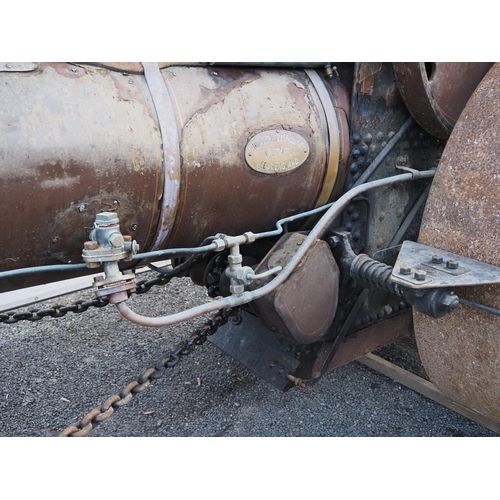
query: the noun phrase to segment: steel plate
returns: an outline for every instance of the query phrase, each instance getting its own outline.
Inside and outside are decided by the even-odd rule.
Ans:
[[[419,242],[497,266],[500,266],[500,232],[498,226],[500,215],[500,150],[500,64],[496,64],[485,77],[469,101],[453,131],[444,152],[432,187],[423,218]],[[500,421],[500,318],[460,304],[456,311],[442,319],[434,319],[414,311],[416,341],[423,364],[432,382],[446,395],[496,421]],[[500,285],[485,285],[478,287],[456,288],[457,296],[495,308],[500,308]]]

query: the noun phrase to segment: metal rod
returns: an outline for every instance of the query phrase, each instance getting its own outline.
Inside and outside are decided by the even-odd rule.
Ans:
[[[388,246],[391,247],[399,244],[407,230],[417,213],[425,202],[428,196],[430,189],[430,185],[428,185],[419,197],[408,214],[395,235],[391,241]]]
[[[382,162],[392,150],[402,137],[414,123],[414,119],[410,116],[402,126],[398,132],[392,137],[388,143],[380,152],[377,156],[359,178],[354,184],[353,187],[356,187],[364,183],[375,171]]]
[[[162,317],[148,317],[140,315],[131,310],[125,302],[120,302],[115,304],[120,313],[127,319],[142,326],[153,327],[172,325],[223,308],[237,307],[255,300],[268,294],[285,281],[299,263],[309,248],[317,238],[320,238],[327,229],[332,221],[350,202],[353,198],[368,190],[407,181],[433,177],[436,170],[428,170],[423,172],[402,174],[366,183],[350,190],[335,202],[317,223],[285,267],[274,279],[259,289],[250,292],[246,291],[238,295],[223,298],[174,314]]]
[[[500,310],[496,309],[486,306],[460,298],[459,302],[470,307],[498,316],[500,316]]]

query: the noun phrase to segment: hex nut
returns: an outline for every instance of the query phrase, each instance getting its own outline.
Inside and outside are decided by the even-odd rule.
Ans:
[[[405,275],[410,275],[412,270],[411,266],[410,266],[407,264],[402,264],[400,267],[400,274]]]
[[[447,308],[450,312],[455,310],[458,307],[459,303],[459,297],[451,293],[445,293],[441,299],[440,303]]]
[[[459,265],[458,261],[454,260],[448,260],[446,264],[446,267],[449,269],[453,270],[458,269]]]
[[[414,278],[418,281],[424,281],[426,278],[427,273],[423,270],[417,269],[416,271],[415,269]]]
[[[442,264],[443,262],[443,257],[437,254],[433,254],[432,257],[431,262],[435,264]]]

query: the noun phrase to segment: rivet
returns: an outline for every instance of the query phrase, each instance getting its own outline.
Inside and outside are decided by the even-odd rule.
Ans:
[[[352,141],[354,144],[358,144],[361,140],[361,136],[358,134],[354,134],[352,137]]]
[[[374,137],[370,134],[366,134],[364,139],[367,144],[370,144],[372,142],[373,138]]]
[[[6,67],[10,69],[11,67],[12,69],[12,65],[10,64],[6,64]]]
[[[71,68],[71,72],[76,73],[77,72],[76,68]]]
[[[384,134],[382,132],[378,132],[376,136],[377,143],[378,142],[382,142],[384,138]]]

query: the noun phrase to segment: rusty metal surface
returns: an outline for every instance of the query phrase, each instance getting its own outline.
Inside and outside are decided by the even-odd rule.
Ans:
[[[315,244],[310,248],[296,269],[287,280],[273,292],[253,302],[252,308],[265,325],[277,334],[282,335],[299,344],[310,344],[323,338],[331,325],[337,308],[340,276],[339,269],[326,242],[317,239]],[[288,233],[282,237],[256,269],[255,273],[260,273],[278,266],[284,267],[305,239],[304,235],[300,233]]]
[[[493,63],[484,63],[438,62],[432,63],[413,62],[409,63],[394,63],[394,69],[399,89],[408,108],[416,120],[426,131],[440,138],[447,138],[471,95],[481,80],[491,67]]]
[[[496,266],[500,266],[500,233],[497,229],[500,210],[500,144],[498,137],[500,126],[500,115],[498,111],[500,104],[500,65],[496,64],[483,80],[468,103],[455,127],[443,154],[424,214],[419,241],[470,258],[482,261]],[[500,421],[500,318],[462,305],[454,312],[438,321],[414,311],[416,341],[423,364],[432,382],[446,395],[496,421]],[[500,308],[500,285],[489,285],[480,287],[456,288],[457,296],[494,308]]]
[[[106,70],[59,63],[40,63],[37,70],[29,73],[0,73],[0,189],[3,195],[0,203],[3,239],[0,255],[0,270],[65,262],[80,262],[83,245],[97,212],[108,210],[117,211],[122,222],[122,232],[133,236],[143,247],[147,247],[151,231],[157,224],[159,213],[156,201],[161,193],[161,141],[154,119],[154,111],[143,77],[126,76]],[[17,287],[41,282],[43,278],[35,277],[16,279]],[[0,291],[9,290],[9,280],[2,280]]]
[[[328,366],[325,373],[328,373],[339,367],[359,358],[364,355],[380,348],[386,346],[404,336],[409,334],[412,323],[410,311],[409,311],[359,331],[353,336],[345,340],[339,347]],[[329,344],[325,344],[325,349],[328,345]]]
[[[243,229],[257,232],[273,228],[276,219],[313,208],[321,191],[326,173],[329,144],[328,130],[321,102],[310,80],[303,71],[231,68],[172,67],[162,71],[172,90],[179,115],[182,139],[181,150],[182,159],[181,202],[176,223],[168,243],[171,247],[196,245],[206,236],[219,232],[235,234]],[[245,149],[253,136],[271,130],[282,130],[297,133],[309,143],[310,153],[305,162],[293,171],[276,175],[263,174],[250,168],[245,160]]]
[[[329,134],[328,165],[322,189],[319,195],[316,203],[316,207],[322,206],[329,201],[337,180],[340,161],[340,152],[341,142],[339,122],[336,112],[333,106],[332,100],[325,84],[317,72],[306,69],[306,73],[309,77],[321,101],[324,112]]]
[[[156,248],[194,246],[213,233],[238,234],[243,231],[261,231],[273,228],[276,220],[314,207],[328,177],[328,152],[348,137],[347,122],[343,116],[339,122],[340,135],[331,141],[322,101],[304,70],[247,69],[171,66],[156,73],[157,86],[149,75],[134,74],[78,63],[39,63],[38,69],[29,73],[0,73],[0,149],[2,156],[0,164],[2,192],[10,194],[0,201],[3,229],[8,238],[0,253],[0,270],[57,263],[81,262],[81,252],[96,213],[102,211],[118,211],[122,233],[139,241],[141,252]],[[245,162],[245,148],[254,135],[270,130],[299,135],[309,144],[309,155],[296,170],[271,176],[254,170]],[[16,287],[62,278],[53,274],[48,277],[16,278]],[[347,93],[337,82],[328,86],[336,100],[346,103]],[[12,289],[12,282],[2,281],[0,291]]]
[[[161,214],[152,249],[157,250],[162,248],[174,223],[179,200],[181,168],[180,147],[180,139],[172,94],[159,69],[157,63],[150,63],[144,62],[143,64],[145,78],[155,106],[162,143],[164,183],[161,204]]]

